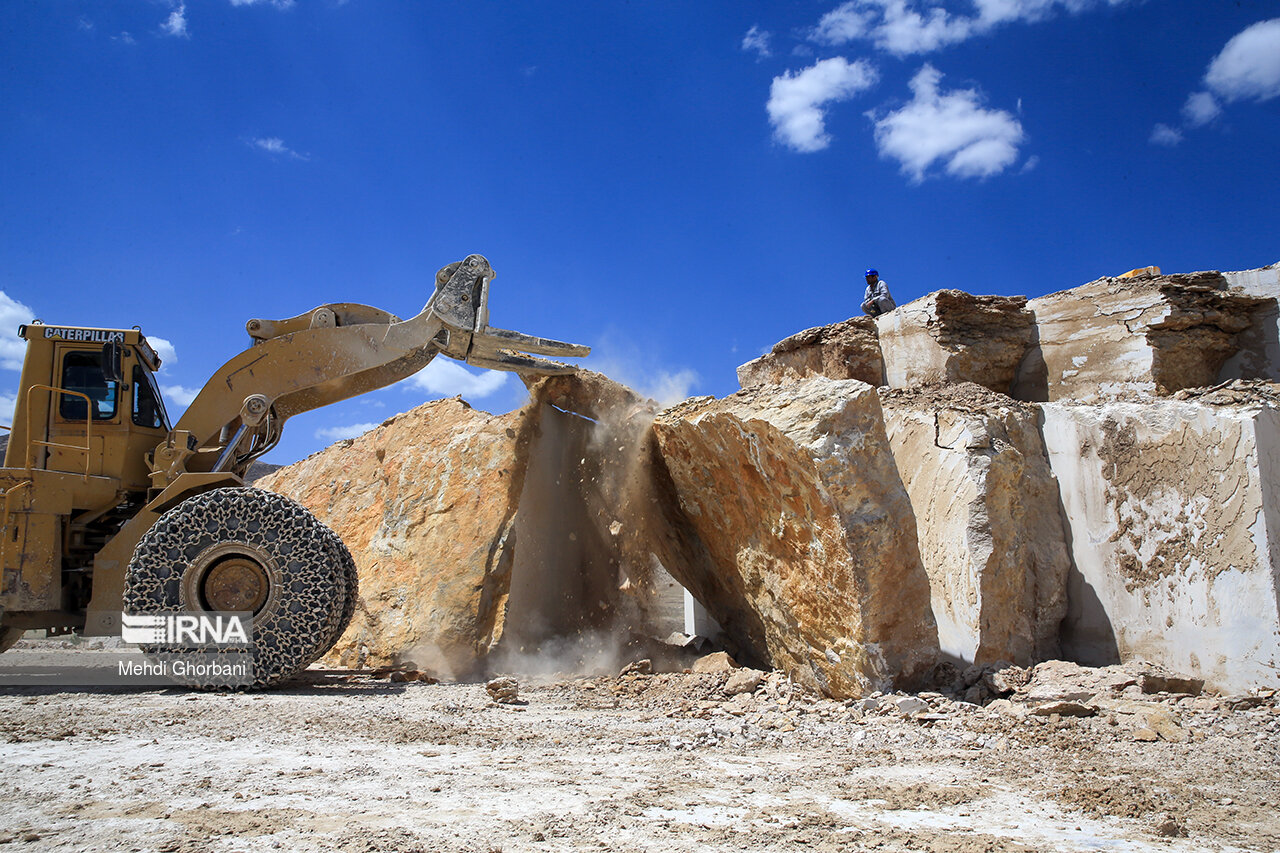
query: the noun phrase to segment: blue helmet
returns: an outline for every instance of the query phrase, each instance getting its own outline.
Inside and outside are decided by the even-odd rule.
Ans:
[[[871,269],[867,269],[864,275],[867,276],[878,275],[878,271],[872,267]]]

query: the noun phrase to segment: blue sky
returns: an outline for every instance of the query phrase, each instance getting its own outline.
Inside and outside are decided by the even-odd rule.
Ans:
[[[171,355],[161,378],[173,417],[206,378],[247,344],[246,319],[290,317],[324,302],[361,301],[409,317],[423,306],[437,268],[474,252],[486,255],[498,273],[490,301],[494,325],[594,345],[588,365],[663,398],[735,391],[734,368],[792,332],[857,314],[864,268],[877,266],[901,303],[941,288],[1036,296],[1153,263],[1168,271],[1253,268],[1280,260],[1275,211],[1280,185],[1280,3],[1275,0],[853,0],[847,3],[716,0],[537,2],[156,0],[0,3],[0,187],[0,393],[11,406],[22,349],[9,330],[25,320],[141,328]],[[524,397],[519,380],[439,360],[412,381],[292,420],[270,461],[289,462],[427,399],[461,393],[478,408],[504,412]]]

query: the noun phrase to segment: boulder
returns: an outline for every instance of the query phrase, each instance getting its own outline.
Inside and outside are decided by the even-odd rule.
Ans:
[[[691,672],[704,674],[727,673],[737,668],[737,664],[731,656],[725,652],[716,652],[701,657],[694,661],[691,668]]]
[[[932,604],[942,652],[953,660],[981,664],[1003,660],[1023,665],[1059,656],[1058,634],[1066,609],[1066,581],[1070,564],[1056,482],[1048,463],[1038,429],[1039,409],[971,383],[918,390],[880,389],[890,446],[914,510],[921,557],[930,581]]]
[[[1227,290],[1227,280],[1217,271],[1163,276],[1138,276],[1130,279],[1104,278],[1072,289],[1031,300],[1028,305],[1035,316],[1038,339],[1020,369],[1012,396],[1025,400],[1044,401],[1071,400],[1093,402],[1133,393],[1167,395],[1180,389],[1214,384],[1226,361],[1240,349],[1239,335],[1253,325],[1256,313],[1267,305],[1267,299]]]
[[[877,318],[878,336],[884,363],[886,384],[896,389],[928,384],[972,382],[1001,393],[1008,393],[1018,368],[1033,338],[1033,317],[1027,310],[1025,297],[977,296],[955,290],[943,290],[932,293]]]
[[[838,323],[807,329],[776,343],[769,353],[737,368],[737,378],[742,389],[768,384],[791,383],[817,374],[836,379],[854,379],[874,385],[882,385],[884,369],[875,321],[869,317],[855,317]]]
[[[761,386],[718,400],[701,397],[662,413],[653,425],[662,466],[655,474],[665,479],[701,549],[691,560],[667,567],[749,655],[832,697],[847,697],[921,680],[938,656],[937,631],[930,608],[928,578],[920,561],[910,503],[893,461],[875,388],[861,382],[814,377],[791,386]]]
[[[532,423],[527,409],[500,416],[478,411],[457,397],[424,404],[355,439],[345,440],[260,480],[257,485],[298,500],[338,533],[350,549],[360,575],[360,598],[351,625],[325,659],[329,664],[355,665],[361,646],[368,647],[368,665],[392,665],[410,659],[449,676],[473,672],[501,635],[515,549],[515,517],[527,466]]]
[[[745,668],[734,672],[725,683],[724,691],[727,696],[734,696],[745,693],[752,693],[758,689],[763,682],[766,674],[759,670]]]
[[[1280,506],[1275,493],[1280,476],[1280,387],[1241,385],[1202,394],[1191,399],[1090,405],[1044,404],[1043,434],[1051,466],[1059,482],[1075,569],[1068,580],[1069,609],[1063,632],[1063,653],[1075,661],[1099,665],[1141,657],[1202,680],[1211,688],[1232,692],[1275,683],[1280,657]]]

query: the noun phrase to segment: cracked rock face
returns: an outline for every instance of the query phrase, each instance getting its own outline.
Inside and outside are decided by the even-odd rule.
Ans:
[[[1069,582],[1070,607],[1063,633],[1063,652],[1076,661],[1109,663],[1141,657],[1199,677],[1218,690],[1236,691],[1275,681],[1280,652],[1280,508],[1275,492],[1280,479],[1280,410],[1258,393],[1254,402],[1214,403],[1218,399],[1240,400],[1219,391],[1196,401],[1159,400],[1092,405],[1044,404],[1044,440],[1059,483],[1075,567]]]
[[[855,317],[835,324],[807,329],[776,343],[770,353],[738,367],[737,374],[740,387],[745,389],[761,385],[789,383],[819,374],[834,379],[854,379],[873,385],[883,385],[883,363],[875,321],[868,317]]]
[[[333,665],[390,665],[410,661],[450,676],[472,673],[501,635],[514,553],[514,523],[528,456],[529,422],[525,409],[502,416],[489,415],[456,398],[424,404],[353,440],[344,441],[260,480],[258,485],[298,500],[338,533],[350,549],[360,574],[360,600],[351,625],[325,659]]]
[[[815,377],[793,386],[765,386],[718,400],[696,399],[661,414],[654,425],[658,453],[682,512],[705,549],[705,560],[670,568],[719,623],[760,661],[781,669],[836,698],[918,681],[937,659],[937,631],[929,605],[929,584],[915,542],[914,516],[891,456],[876,391],[864,383]]]
[[[1026,310],[1024,297],[976,296],[956,290],[941,290],[916,300],[876,319],[885,368],[886,385],[893,388],[905,388],[931,384],[971,382],[1001,393],[1009,391],[1020,363],[1033,337],[1033,316]]]
[[[1066,399],[1092,401],[1136,393],[1166,395],[1181,389],[1215,384],[1225,362],[1239,350],[1239,336],[1253,325],[1255,313],[1266,306],[1267,299],[1229,292],[1221,273],[1204,273],[1119,279],[1107,278],[1030,301],[1027,306],[1034,312],[1039,338],[1019,372],[1013,396],[1026,400],[1053,401]]]
[[[1066,611],[1066,581],[1070,563],[1059,506],[1057,483],[1049,467],[1037,426],[1038,409],[970,383],[921,391],[880,389],[886,426],[895,459],[915,511],[920,553],[929,577],[941,649],[945,656],[973,665],[1005,660],[1024,666],[1059,655],[1058,631]]]

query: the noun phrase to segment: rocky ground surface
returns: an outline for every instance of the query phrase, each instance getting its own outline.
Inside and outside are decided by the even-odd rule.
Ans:
[[[0,806],[0,843],[8,849],[165,851],[436,851],[595,850],[1160,851],[1280,849],[1280,706],[1270,690],[1239,696],[1194,695],[1198,684],[1132,665],[1092,671],[1054,661],[1031,670],[993,667],[953,673],[944,690],[837,702],[804,693],[779,675],[745,670],[651,674],[643,662],[618,675],[477,683],[434,683],[413,673],[314,671],[292,688],[256,694],[215,694],[165,690],[7,688],[0,692],[0,769],[8,787]]]

